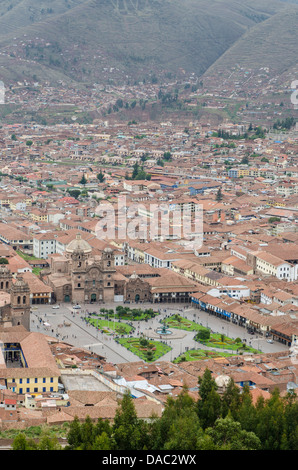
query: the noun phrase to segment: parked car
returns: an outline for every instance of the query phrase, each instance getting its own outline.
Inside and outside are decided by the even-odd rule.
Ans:
[[[272,339],[268,339],[267,342],[272,344],[273,342],[273,340]]]

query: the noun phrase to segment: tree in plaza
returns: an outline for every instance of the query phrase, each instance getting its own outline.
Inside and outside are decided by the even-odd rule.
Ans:
[[[208,341],[210,338],[210,329],[206,328],[201,328],[198,332],[196,336],[196,339],[200,341]]]
[[[131,313],[131,309],[128,307],[124,307],[119,305],[119,306],[116,307],[116,312],[119,316],[124,315],[129,315]]]
[[[120,315],[123,313],[124,309],[124,307],[120,305],[119,304],[116,308],[116,312],[119,316]]]

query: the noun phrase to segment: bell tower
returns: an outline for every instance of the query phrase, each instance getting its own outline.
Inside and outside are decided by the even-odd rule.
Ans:
[[[66,256],[70,261],[69,267],[70,271],[69,272],[71,280],[72,290],[72,301],[77,303],[81,303],[85,301],[85,282],[87,265],[92,252],[92,248],[87,241],[83,240],[80,233],[76,234],[76,238],[69,243],[66,248]]]
[[[72,261],[71,270],[72,294],[72,299],[74,302],[81,303],[85,301],[85,296],[84,292],[85,288],[86,264],[88,258],[88,254],[87,254],[82,250],[78,249],[73,252],[71,256]]]
[[[9,292],[11,288],[12,284],[12,275],[10,271],[5,265],[1,265],[0,268],[0,291]]]
[[[114,275],[116,271],[115,266],[114,253],[112,249],[107,247],[103,250],[102,257],[100,262],[102,275],[103,287],[103,300],[106,302],[114,302]]]
[[[11,299],[11,316],[12,326],[23,325],[29,332],[30,328],[30,289],[27,283],[23,279],[20,275],[18,275],[15,282],[13,283],[10,291]]]

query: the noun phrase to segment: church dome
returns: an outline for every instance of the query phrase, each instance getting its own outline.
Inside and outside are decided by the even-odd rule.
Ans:
[[[87,254],[91,253],[92,249],[88,242],[82,239],[80,234],[77,234],[76,238],[69,243],[66,248],[66,252],[68,253],[72,253],[76,251],[80,251],[85,253],[86,254]]]

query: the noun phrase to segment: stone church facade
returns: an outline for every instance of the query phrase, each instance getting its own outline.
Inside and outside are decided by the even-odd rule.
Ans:
[[[100,302],[114,302],[114,282],[115,266],[113,250],[109,248],[104,249],[101,257],[92,256],[92,247],[78,234],[75,240],[69,243],[67,247],[64,255],[52,255],[51,262],[49,271],[45,270],[42,274],[43,281],[53,289],[54,299],[57,302],[87,303]]]

